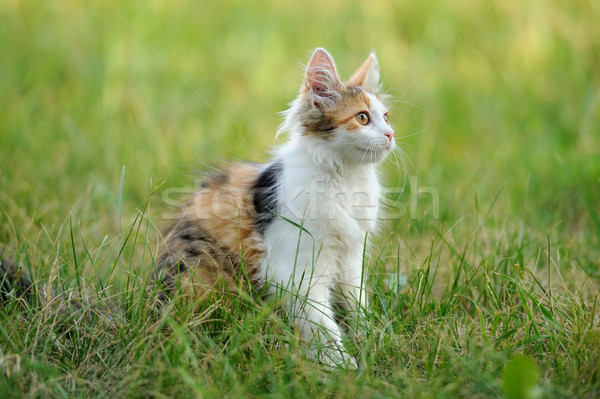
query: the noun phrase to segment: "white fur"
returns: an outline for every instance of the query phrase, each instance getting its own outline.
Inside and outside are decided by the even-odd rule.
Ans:
[[[350,132],[338,127],[332,138],[327,139],[313,135],[304,135],[297,117],[302,105],[300,98],[292,103],[278,132],[288,131],[291,140],[279,150],[278,157],[283,163],[283,171],[277,191],[278,216],[264,233],[265,257],[261,272],[274,291],[278,289],[286,293],[286,307],[303,338],[308,341],[317,341],[327,347],[319,356],[320,360],[331,365],[356,367],[356,362],[343,348],[341,331],[334,319],[332,299],[333,290],[341,294],[343,306],[360,319],[367,302],[363,256],[367,233],[375,229],[379,204],[380,187],[374,163],[383,159],[394,146],[394,140],[386,137],[394,132],[383,118],[386,108],[374,95],[369,93],[371,122],[357,131]]]

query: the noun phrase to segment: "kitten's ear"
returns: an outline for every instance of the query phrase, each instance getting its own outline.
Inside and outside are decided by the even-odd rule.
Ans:
[[[380,78],[379,69],[379,64],[375,53],[371,53],[365,62],[361,66],[353,75],[348,82],[350,86],[351,85],[361,86],[368,90],[373,92],[377,92],[379,88],[379,82]]]
[[[341,85],[341,81],[336,70],[335,64],[330,54],[324,48],[317,48],[314,52],[307,66],[303,88],[303,92],[306,96],[312,94],[315,106],[320,106],[325,105],[334,100],[337,94],[337,91]]]

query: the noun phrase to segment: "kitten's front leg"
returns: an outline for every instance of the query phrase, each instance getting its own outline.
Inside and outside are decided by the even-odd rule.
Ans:
[[[357,252],[349,255],[344,261],[340,268],[341,269],[340,278],[338,282],[338,291],[341,305],[347,312],[347,318],[346,323],[349,327],[351,333],[355,336],[356,340],[360,340],[364,334],[368,331],[368,325],[365,314],[368,302],[367,290],[365,289],[366,281],[366,272],[363,263],[362,252]]]
[[[287,304],[288,310],[294,319],[294,324],[298,329],[303,339],[312,345],[311,352],[315,360],[333,367],[344,367],[353,369],[357,368],[356,360],[345,350],[342,340],[340,328],[334,319],[334,313],[332,308],[330,284],[314,283],[305,290],[301,288],[295,292],[291,294]]]

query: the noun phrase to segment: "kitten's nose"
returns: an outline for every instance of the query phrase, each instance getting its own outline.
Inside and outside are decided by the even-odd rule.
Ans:
[[[394,132],[392,131],[387,131],[389,132],[385,132],[384,134],[388,139],[390,141],[392,140],[394,136]]]

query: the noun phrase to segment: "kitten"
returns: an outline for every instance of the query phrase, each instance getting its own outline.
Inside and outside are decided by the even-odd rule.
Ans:
[[[285,308],[304,340],[313,344],[315,358],[328,365],[356,368],[356,361],[343,347],[341,329],[335,319],[333,304],[338,302],[350,317],[360,319],[367,302],[363,256],[367,233],[375,228],[378,210],[379,185],[375,167],[395,146],[394,133],[388,121],[388,111],[379,92],[378,60],[373,53],[347,82],[340,81],[333,59],[326,50],[318,47],[312,55],[298,96],[286,112],[278,133],[288,132],[290,141],[278,150],[276,159],[268,164],[232,164],[211,174],[185,206],[165,238],[165,248],[157,260],[158,280],[167,291],[173,291],[179,285],[184,293],[194,298],[205,297],[219,291],[215,287],[223,281],[235,284],[238,277],[245,276],[257,287],[267,286],[270,294],[286,292]]]

